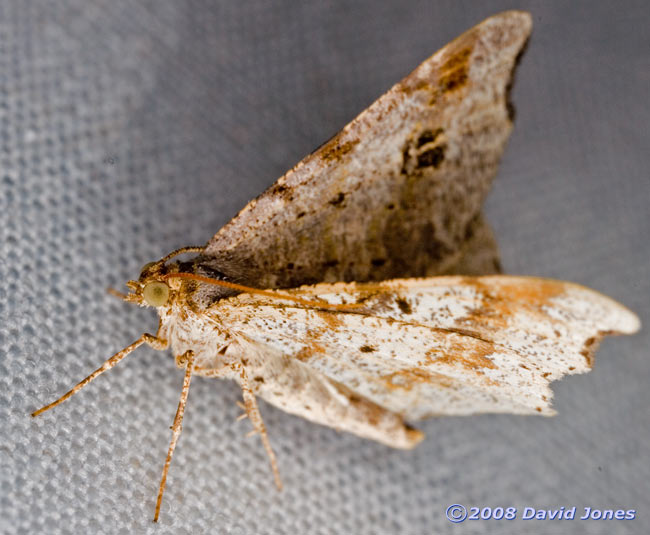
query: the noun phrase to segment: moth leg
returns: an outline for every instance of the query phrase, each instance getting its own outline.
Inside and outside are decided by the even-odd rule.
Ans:
[[[242,392],[246,413],[254,427],[252,434],[259,433],[264,447],[269,458],[271,465],[276,485],[278,490],[282,490],[282,484],[275,454],[270,444],[265,426],[257,404],[256,398],[250,386],[245,372],[242,367],[240,370]]]
[[[121,360],[141,345],[145,343],[155,349],[160,350],[165,349],[168,345],[168,341],[157,336],[160,334],[160,326],[157,335],[155,336],[145,332],[140,338],[128,346],[121,350],[105,361],[103,365],[80,382],[64,395],[55,401],[33,412],[30,416],[35,417],[65,401],[84,387],[98,376],[116,365]]]
[[[240,421],[248,417],[248,415],[246,412],[246,408],[245,404],[239,401],[237,401],[236,404],[240,409],[244,410],[244,413],[243,413],[236,418],[236,421]]]
[[[155,513],[153,521],[157,522],[159,516],[161,504],[167,476],[174,450],[182,430],[182,421],[188,396],[194,361],[194,354],[192,350],[189,350],[176,360],[181,361],[186,361],[186,367],[183,385],[177,410],[172,427],[172,436],[163,470],[156,503]]]

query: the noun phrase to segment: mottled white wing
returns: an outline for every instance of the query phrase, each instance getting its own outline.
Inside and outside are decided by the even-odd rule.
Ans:
[[[409,420],[438,415],[459,415],[487,412],[552,414],[550,382],[566,374],[583,373],[591,368],[594,351],[601,337],[607,334],[635,332],[639,327],[639,319],[623,306],[596,292],[575,284],[531,277],[491,276],[477,278],[461,277],[397,280],[372,284],[323,284],[298,289],[291,292],[310,299],[321,298],[333,303],[362,303],[364,308],[346,312],[309,308],[256,295],[242,294],[219,302],[219,315],[225,328],[269,349],[306,364],[364,398]]]
[[[463,245],[471,234],[512,127],[512,106],[508,100],[515,67],[533,26],[529,13],[510,11],[490,17],[445,46],[363,112],[331,140],[304,159],[229,222],[208,243],[202,257],[206,276],[215,271],[231,280],[256,287],[288,288],[321,282],[382,280],[443,274],[461,257]],[[493,262],[488,262],[482,273],[493,271]],[[205,290],[220,293],[216,287]]]

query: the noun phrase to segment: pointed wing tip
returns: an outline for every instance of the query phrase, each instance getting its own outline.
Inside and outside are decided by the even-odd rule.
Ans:
[[[469,29],[438,52],[451,48],[454,43],[464,43],[473,38],[479,37],[489,43],[493,50],[498,50],[507,55],[512,54],[513,49],[517,55],[521,54],[525,48],[532,31],[533,23],[531,14],[525,11],[511,10],[492,15]]]
[[[631,335],[637,333],[641,328],[641,321],[637,314],[624,305],[612,298],[594,290],[589,291],[597,295],[606,302],[609,308],[609,316],[611,319],[611,324],[603,328],[604,334],[612,334]]]
[[[601,320],[595,325],[601,336],[610,335],[629,335],[637,333],[641,328],[641,321],[637,314],[627,307],[615,299],[599,291],[575,282],[555,281],[563,286],[562,293],[585,303],[590,303],[601,310]],[[541,281],[545,280],[553,284],[553,279],[536,278]]]
[[[419,445],[423,441],[425,437],[425,433],[418,429],[410,427],[406,427],[406,431],[407,445],[404,449],[412,449]]]
[[[621,309],[621,316],[620,320],[616,333],[625,334],[634,334],[640,331],[642,325],[640,319],[636,314],[626,307],[625,306],[618,304]]]
[[[474,28],[478,32],[486,36],[488,41],[493,41],[500,44],[495,48],[501,48],[505,54],[515,54],[515,58],[513,70],[516,68],[522,56],[526,49],[532,31],[533,25],[532,17],[529,12],[512,10],[499,13],[488,18]],[[511,46],[502,46],[507,42]]]
[[[509,10],[494,15],[485,20],[484,22],[491,21],[495,21],[501,23],[511,23],[522,30],[522,34],[529,35],[532,30],[533,22],[531,13],[526,11],[518,10]]]

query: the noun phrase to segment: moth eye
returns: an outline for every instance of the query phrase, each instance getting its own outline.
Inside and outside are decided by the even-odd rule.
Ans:
[[[140,273],[141,276],[152,267],[156,265],[156,262],[150,262],[146,264],[141,268]]]
[[[144,287],[143,294],[144,299],[149,306],[158,307],[167,303],[169,296],[169,287],[164,282],[150,282]]]

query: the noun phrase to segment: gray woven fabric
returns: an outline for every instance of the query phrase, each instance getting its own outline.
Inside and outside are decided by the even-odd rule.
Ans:
[[[489,15],[512,6],[512,2],[419,1],[273,2],[98,0],[36,1],[0,0],[0,426],[0,533],[304,533],[308,534],[555,533],[648,533],[650,510],[648,448],[650,440],[650,247],[650,105],[650,13],[646,2],[518,2],[534,15],[534,35],[516,81],[517,124],[486,210],[497,233],[506,271],[578,281],[608,294],[634,309],[648,327],[635,337],[609,339],[600,347],[594,372],[555,384],[557,418],[484,416],[426,421],[427,440],[413,452],[400,452],[303,421],[263,404],[262,410],[280,465],[286,490],[277,493],[260,440],[243,438],[250,424],[236,421],[238,388],[229,382],[195,378],[158,526],[151,523],[157,489],[183,376],[169,356],[144,347],[69,401],[35,420],[28,413],[62,394],[114,352],[156,326],[155,313],[118,302],[104,291],[138,274],[141,265],[180,246],[205,243],[239,208],[447,41]],[[444,512],[452,502],[472,506],[636,508],[636,521],[468,521],[451,525]]]

